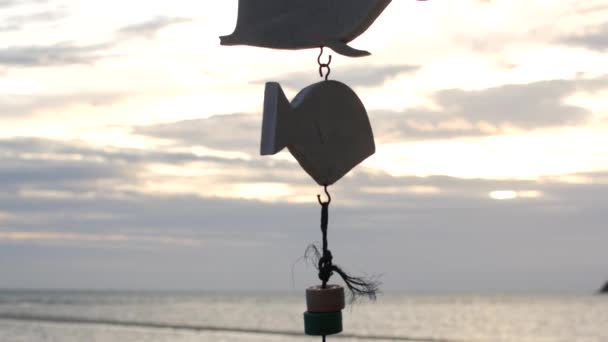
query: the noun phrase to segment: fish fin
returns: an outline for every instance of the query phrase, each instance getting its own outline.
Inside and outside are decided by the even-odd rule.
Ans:
[[[331,42],[326,45],[331,48],[334,51],[339,54],[350,57],[362,57],[371,55],[371,53],[367,51],[354,49],[345,43],[343,42],[338,41],[334,42]]]
[[[287,138],[288,135],[286,131],[288,116],[293,110],[280,85],[275,82],[267,82],[265,89],[264,104],[262,130],[261,144],[260,151],[261,155],[272,155],[277,153],[285,147],[288,143]]]

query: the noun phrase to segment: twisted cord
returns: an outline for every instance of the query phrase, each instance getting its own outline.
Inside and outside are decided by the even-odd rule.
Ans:
[[[305,258],[314,261],[315,266],[318,270],[318,276],[322,283],[322,288],[326,288],[328,281],[335,272],[342,278],[350,292],[350,302],[354,303],[358,297],[367,297],[372,300],[376,299],[381,283],[375,279],[367,279],[363,277],[355,277],[350,275],[339,266],[333,264],[333,256],[328,247],[328,239],[329,207],[331,201],[331,197],[325,185],[324,191],[328,198],[326,202],[321,201],[321,196],[318,194],[318,200],[321,206],[321,221],[322,243],[321,250],[314,244],[309,245],[305,253]]]

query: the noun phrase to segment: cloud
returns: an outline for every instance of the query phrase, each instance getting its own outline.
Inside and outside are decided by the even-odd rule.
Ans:
[[[251,289],[291,289],[291,268],[309,242],[320,239],[318,228],[319,209],[314,191],[309,193],[310,201],[303,203],[274,203],[191,194],[125,190],[121,185],[146,183],[146,165],[161,163],[185,166],[201,157],[164,151],[112,150],[89,147],[83,144],[31,139],[13,139],[0,142],[3,163],[0,167],[0,272],[7,276],[0,279],[0,286],[25,286],[44,264],[54,269],[56,283],[36,282],[42,286],[74,286],[95,287],[100,271],[104,276],[106,287],[154,287],[148,283],[177,288],[187,284],[205,289],[231,288],[236,283],[245,284]],[[575,184],[548,179],[537,181],[459,179],[448,177],[399,177],[359,169],[330,189],[334,200],[330,211],[330,245],[336,262],[351,270],[384,275],[385,288],[432,292],[537,290],[574,291],[594,290],[605,269],[607,231],[605,227],[603,200],[608,192],[606,172],[578,175],[591,182]],[[253,181],[273,181],[272,167],[243,159],[236,164],[226,159],[216,159],[227,174],[251,172]],[[523,194],[535,191],[541,195],[501,201],[491,199],[489,193],[505,189]],[[297,267],[297,282],[314,281],[314,272]],[[92,273],[91,281],[85,281],[75,268]],[[64,258],[80,261],[75,264],[62,262]],[[119,263],[121,258],[138,262]],[[233,180],[218,178],[227,185]]]
[[[193,145],[201,145],[220,150],[255,151],[259,151],[259,146],[261,126],[261,115],[247,114],[233,114],[229,115],[220,115],[214,116],[204,119],[189,120],[172,123],[149,126],[142,126],[134,128],[133,133],[138,134],[174,140],[184,144]]]
[[[62,66],[78,64],[88,65],[100,59],[108,57],[105,52],[111,48],[113,44],[107,43],[88,45],[77,45],[67,42],[48,45],[15,46],[0,48],[0,65],[18,67],[45,67]]]
[[[286,161],[279,161],[267,158],[258,158],[251,160],[232,158],[224,158],[211,155],[196,155],[192,153],[179,151],[103,148],[96,148],[81,142],[64,142],[52,140],[31,138],[0,139],[0,153],[3,163],[0,167],[0,188],[13,194],[23,189],[37,191],[42,196],[59,197],[64,195],[95,194],[94,189],[100,184],[110,185],[122,191],[151,191],[146,184],[156,184],[161,186],[178,182],[196,182],[203,185],[217,183],[221,184],[236,183],[290,182],[303,184],[308,178],[298,172],[297,164]],[[149,170],[154,165],[184,168],[191,167],[200,172],[184,178],[179,175],[160,173]],[[205,173],[205,169],[218,169],[223,171],[219,174],[209,175]],[[188,193],[197,194],[206,193],[193,188]]]
[[[130,230],[160,233],[172,219],[175,231],[178,235],[197,229],[200,221],[210,214],[220,231],[210,231],[211,236],[227,233],[237,228],[230,223],[222,223],[218,218],[240,208],[256,216],[257,201],[228,200],[191,194],[178,194],[149,192],[135,188],[148,182],[146,169],[152,164],[179,165],[185,166],[193,162],[221,165],[227,177],[240,173],[247,167],[255,173],[267,169],[270,164],[261,165],[253,162],[201,156],[186,153],[129,149],[103,149],[91,147],[82,143],[23,138],[19,139],[0,140],[0,152],[3,162],[0,166],[0,207],[3,214],[0,229],[4,226],[26,231],[53,231],[73,233],[90,233],[110,231],[128,226]],[[182,207],[167,217],[161,208],[170,204]],[[160,215],[142,213],[156,207],[154,211]],[[231,207],[222,208],[224,202],[232,202]],[[266,182],[273,173],[265,172]],[[45,224],[38,226],[42,219]],[[98,228],[102,231],[90,231]],[[219,181],[226,181],[220,176]]]
[[[0,117],[15,117],[32,116],[39,112],[57,110],[78,105],[101,106],[112,104],[121,101],[129,95],[122,93],[100,92],[82,92],[84,93],[64,94],[49,94],[27,95],[17,95],[13,94],[7,95],[0,95]]]
[[[339,75],[342,82],[347,84],[352,87],[374,87],[383,85],[386,82],[403,74],[409,74],[414,73],[420,69],[420,66],[414,65],[403,64],[399,65],[375,65],[354,66],[343,68],[334,67],[330,76]],[[315,74],[312,72],[294,72],[275,77],[271,80],[261,80],[250,82],[253,84],[263,84],[269,81],[278,82],[285,87],[299,90],[310,84],[311,80],[315,80]]]
[[[376,111],[370,112],[370,118],[374,132],[375,138],[378,143],[390,143],[417,140],[437,140],[467,137],[483,136],[500,133],[500,131],[489,124],[481,125],[474,124],[462,118],[455,117],[445,112],[428,110],[423,108],[407,110],[402,112],[390,111]]]
[[[596,26],[590,29],[585,30],[585,32],[578,34],[565,36],[558,39],[558,42],[563,44],[581,47],[602,52],[608,49],[608,23],[604,23],[604,24]]]
[[[438,91],[432,97],[439,110],[411,109],[401,112],[384,111],[371,113],[372,124],[379,140],[387,142],[422,139],[445,139],[466,136],[479,136],[499,134],[506,128],[514,128],[526,130],[582,124],[588,119],[591,113],[588,109],[566,103],[566,98],[577,92],[585,92],[592,93],[608,87],[608,79],[604,77],[595,79],[553,80],[536,82],[528,84],[514,84],[480,90],[471,91],[456,89]]]
[[[433,94],[432,98],[438,109],[415,108],[402,111],[371,110],[369,113],[376,140],[381,143],[426,139],[446,139],[501,134],[507,127],[525,130],[583,124],[591,114],[588,109],[565,103],[566,98],[577,92],[593,92],[608,88],[608,78],[601,77],[593,79],[553,80],[536,82],[528,84],[514,84],[479,90],[469,90],[453,89],[439,91]],[[219,115],[208,118],[134,128],[133,133],[143,135],[174,140],[180,144],[189,145],[201,145],[220,150],[246,152],[253,155],[258,153],[262,118],[261,114],[250,114]]]
[[[211,156],[198,156],[191,153],[134,149],[126,149],[128,148],[116,149],[108,148],[102,149],[89,146],[82,142],[64,142],[55,140],[35,138],[16,138],[0,140],[0,151],[4,152],[4,155],[18,159],[21,153],[39,156],[45,161],[55,159],[61,161],[68,161],[75,158],[78,160],[92,160],[110,163],[125,164],[139,164],[145,162],[152,162],[172,164],[180,164],[199,161],[232,163],[236,160]],[[49,160],[46,156],[51,156]]]
[[[43,10],[31,11],[27,12],[24,14],[12,15],[4,17],[0,16],[0,33],[3,32],[18,31],[23,29],[28,26],[51,23],[67,16],[67,10],[62,6],[56,6],[51,10],[45,7]],[[0,8],[18,8],[24,5],[29,5],[44,4],[48,2],[45,0],[24,0],[20,1],[4,0],[0,0]]]
[[[127,26],[122,28],[118,30],[119,35],[125,38],[143,37],[150,39],[155,37],[157,33],[163,29],[176,24],[185,23],[193,20],[190,18],[173,18],[162,16],[161,16],[139,23]]]
[[[178,18],[158,17],[151,20],[125,27],[119,30],[117,37],[98,44],[87,44],[81,45],[70,42],[60,42],[48,45],[9,46],[0,48],[0,66],[27,67],[49,67],[73,65],[88,65],[105,58],[113,57],[107,53],[114,47],[128,39],[139,37],[152,38],[160,30],[174,24],[186,22],[192,20],[187,18]],[[53,20],[63,16],[58,12],[40,12],[28,15],[8,18],[0,29],[6,31],[17,30],[27,23]]]
[[[260,135],[262,119],[261,114],[233,114],[212,116],[206,119],[198,119],[148,126],[140,126],[133,129],[134,134],[173,140],[178,144],[188,146],[197,145],[219,150],[244,152],[253,155],[259,154]],[[380,111],[373,111],[369,113],[376,140],[381,143],[425,139],[446,139],[465,136],[481,136],[497,132],[495,128],[475,125],[444,112],[437,112],[423,109],[402,112]]]
[[[214,198],[259,198],[255,192],[265,189],[269,191],[264,197],[270,201],[286,198],[294,189],[314,188],[314,183],[299,167],[295,162],[258,157],[253,159],[225,158],[209,155],[196,155],[192,153],[166,150],[117,149],[113,148],[95,148],[80,142],[62,142],[42,139],[25,138],[21,139],[0,140],[0,157],[3,161],[0,171],[0,189],[9,197],[21,196],[25,199],[74,200],[90,200],[151,194],[174,196],[184,195]],[[272,193],[273,187],[279,187],[280,192]]]
[[[21,15],[11,16],[2,20],[2,24],[0,24],[0,32],[13,31],[17,31],[22,29],[27,26],[31,25],[44,24],[57,21],[59,19],[66,17],[66,12],[62,10],[54,10],[52,11],[42,11],[31,13],[25,15]]]
[[[484,121],[497,126],[510,125],[521,128],[533,128],[557,125],[564,125],[583,122],[589,112],[582,108],[565,104],[564,99],[578,89],[580,83],[576,81],[555,80],[538,82],[522,85],[508,85],[477,91],[453,90],[446,90],[438,92],[435,96],[437,103],[452,116],[474,122]],[[608,79],[604,85],[608,86]]]
[[[46,0],[0,0],[0,8],[3,8],[17,6],[28,4],[45,3],[48,1]]]
[[[83,146],[74,145],[42,139],[24,139],[0,140],[0,155],[3,161],[0,167],[0,187],[5,192],[14,194],[23,189],[41,189],[57,191],[71,191],[80,187],[90,187],[97,182],[113,179],[127,179],[129,174],[126,169],[120,167],[116,160],[109,160],[102,151],[94,151]]]

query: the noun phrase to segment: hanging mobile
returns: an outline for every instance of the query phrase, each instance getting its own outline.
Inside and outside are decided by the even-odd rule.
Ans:
[[[290,103],[278,82],[266,83],[265,90],[260,155],[274,155],[286,147],[305,171],[323,188],[328,200],[322,202],[320,194],[322,243],[321,251],[314,245],[309,246],[306,254],[315,257],[321,285],[310,287],[306,290],[307,310],[304,314],[305,334],[325,337],[342,332],[342,310],[345,306],[345,292],[342,286],[329,284],[330,279],[335,272],[342,278],[351,295],[351,301],[362,295],[374,300],[380,283],[349,275],[333,262],[327,239],[329,211],[331,200],[328,187],[338,181],[353,168],[375,152],[375,145],[372,130],[365,107],[352,89],[341,82],[329,80],[331,55],[326,64],[321,61],[324,47],[329,47],[337,53],[352,57],[368,56],[369,52],[355,49],[347,45],[351,41],[367,30],[392,0],[239,0],[238,18],[235,30],[231,35],[221,37],[221,45],[246,45],[280,49],[302,49],[320,47],[321,51],[317,60],[320,74],[325,80],[302,89]]]
[[[328,229],[329,207],[332,199],[327,189],[357,165],[375,152],[375,145],[372,131],[365,107],[355,93],[346,85],[337,81],[329,80],[331,56],[326,64],[321,62],[323,46],[318,59],[319,73],[325,80],[306,87],[289,103],[278,83],[266,83],[261,144],[261,155],[273,155],[286,147],[306,172],[320,185],[324,187],[327,201],[322,201],[319,194],[318,201],[321,206],[322,251],[312,244],[306,253],[313,252],[322,285],[308,288],[306,292],[307,310],[304,314],[305,334],[324,337],[342,332],[342,310],[345,306],[345,295],[343,286],[327,284],[334,272],[341,276],[350,291],[352,300],[363,295],[374,299],[378,288],[378,283],[349,275],[338,266],[333,264],[333,256],[328,247],[327,233]]]

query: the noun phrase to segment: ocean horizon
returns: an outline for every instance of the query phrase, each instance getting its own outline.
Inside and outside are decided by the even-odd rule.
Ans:
[[[302,314],[305,309],[304,295],[293,292],[286,293],[258,292],[179,290],[78,290],[0,289],[0,341],[100,341],[222,341],[235,342],[258,341],[313,341],[318,339],[304,336]],[[376,302],[361,301],[344,309],[344,334],[330,337],[346,341],[426,341],[432,342],[481,341],[555,342],[563,341],[604,342],[608,340],[608,297],[599,295],[561,294],[411,294],[390,292],[381,295]]]

